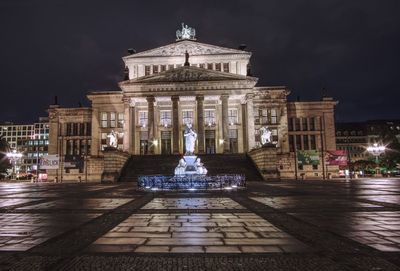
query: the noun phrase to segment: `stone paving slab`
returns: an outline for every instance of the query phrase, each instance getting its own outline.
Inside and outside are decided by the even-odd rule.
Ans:
[[[137,247],[130,252],[143,253],[240,253],[293,252],[306,252],[311,251],[309,247],[275,227],[267,221],[252,213],[232,213],[186,214],[164,214],[153,213],[149,214],[134,214],[97,240],[88,248],[88,252],[101,252],[103,247],[105,252],[126,252],[126,245],[130,245],[130,248]],[[163,226],[151,226],[155,221],[169,221]],[[219,226],[234,223],[239,226]],[[257,223],[257,226],[248,226],[249,223]],[[122,250],[117,250],[120,245]],[[275,233],[282,233],[281,235]]]
[[[319,227],[323,227],[340,235],[347,237],[355,241],[369,246],[381,251],[392,252],[400,252],[400,211],[396,211],[394,212],[363,212],[329,213],[322,213],[318,214],[310,213],[293,213],[292,215],[319,226]]]
[[[92,213],[88,214],[38,214],[15,214],[10,213],[6,214],[0,214],[0,251],[25,251],[50,239],[64,232],[80,225],[100,215]]]
[[[40,204],[25,206],[17,209],[31,209],[29,210],[38,209],[48,209],[46,210],[53,209],[94,209],[99,210],[101,209],[106,210],[113,209],[135,199],[133,198],[128,198],[124,199],[118,198],[119,199],[107,198],[71,198],[67,199],[61,199],[49,202],[41,203]]]
[[[244,208],[229,198],[155,198],[149,203],[141,209],[201,209],[244,209]]]

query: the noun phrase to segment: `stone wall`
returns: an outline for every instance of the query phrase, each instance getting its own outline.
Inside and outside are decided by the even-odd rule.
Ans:
[[[101,181],[104,182],[117,182],[122,169],[124,165],[130,156],[127,152],[123,152],[119,150],[111,149],[107,149],[103,152],[104,156],[104,168],[103,172],[101,176]]]
[[[278,162],[277,154],[277,150],[275,146],[270,146],[272,147],[264,147],[252,150],[248,154],[265,180],[275,180],[279,179],[279,174],[277,166],[277,160]]]

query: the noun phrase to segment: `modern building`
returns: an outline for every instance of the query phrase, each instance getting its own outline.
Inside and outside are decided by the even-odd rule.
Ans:
[[[336,123],[336,139],[337,149],[347,151],[351,162],[354,162],[360,160],[368,160],[373,158],[367,150],[367,146],[371,146],[375,143],[385,145],[396,139],[400,142],[400,120],[370,120],[361,122]]]
[[[62,108],[58,105],[52,105],[49,109],[50,137],[49,154],[60,154],[61,160],[72,154],[76,156],[85,154],[86,172],[92,180],[98,179],[96,174],[104,168],[104,157],[109,135],[112,131],[118,135],[117,149],[129,155],[164,155],[184,153],[185,143],[183,134],[187,124],[192,124],[198,135],[195,153],[208,154],[254,153],[263,149],[260,142],[260,128],[267,126],[272,133],[275,157],[270,163],[276,165],[278,173],[281,177],[293,177],[297,174],[319,177],[335,173],[338,169],[324,164],[324,152],[336,149],[334,119],[334,107],[338,103],[331,98],[324,98],[320,101],[298,102],[289,102],[287,98],[291,92],[286,86],[257,86],[258,78],[249,75],[249,64],[252,53],[242,47],[235,49],[202,43],[190,35],[182,35],[174,43],[137,53],[131,50],[129,55],[122,58],[125,64],[125,80],[119,83],[119,89],[108,91],[91,91],[87,96],[91,103],[91,108]],[[300,150],[306,151],[314,150],[321,159],[320,165],[306,165],[297,168],[296,152]],[[65,178],[76,178],[80,173],[77,168],[66,172],[61,161],[61,169],[50,173]],[[256,165],[260,159],[254,159]]]
[[[17,172],[25,173],[36,170],[39,159],[41,157],[48,154],[48,148],[49,142],[48,138],[49,134],[49,126],[47,117],[41,117],[38,122],[31,124],[23,124],[5,123],[0,125],[1,134],[8,143],[11,149],[23,154],[22,158],[17,162],[16,167]]]

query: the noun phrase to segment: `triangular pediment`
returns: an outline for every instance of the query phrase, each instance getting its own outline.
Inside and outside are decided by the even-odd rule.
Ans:
[[[126,59],[132,58],[149,57],[172,56],[180,56],[184,55],[186,51],[192,56],[201,55],[212,55],[231,54],[235,54],[250,55],[250,52],[229,48],[212,45],[190,40],[183,40],[167,45],[153,49],[148,50],[131,55],[124,57]]]
[[[185,82],[208,81],[234,81],[238,80],[249,81],[253,81],[257,82],[257,78],[230,73],[222,72],[195,67],[189,66],[184,66],[178,68],[155,74],[141,77],[135,79],[122,82],[121,84],[126,84],[157,83],[180,83]]]

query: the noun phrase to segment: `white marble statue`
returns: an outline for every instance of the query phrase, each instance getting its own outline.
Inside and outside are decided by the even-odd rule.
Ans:
[[[271,137],[272,133],[268,128],[268,126],[264,127],[262,127],[260,128],[261,138],[261,144],[264,145],[268,143],[272,143]]]
[[[186,162],[183,157],[179,161],[178,165],[175,169],[175,175],[184,175],[185,173],[186,166]]]
[[[112,129],[111,134],[110,132],[107,136],[108,140],[109,138],[108,143],[108,147],[117,148],[118,146],[118,137],[117,133],[113,130]]]
[[[182,29],[176,31],[176,36],[177,40],[190,39],[194,40],[196,35],[196,32],[194,28],[190,27],[189,27],[183,23],[182,24]]]
[[[197,134],[192,128],[192,124],[190,123],[188,123],[184,133],[185,141],[185,145],[186,151],[185,155],[192,155],[194,154],[195,144],[197,138]]]
[[[198,157],[196,160],[196,162],[197,174],[204,175],[206,175],[208,171],[207,170],[204,166],[202,162],[201,164],[201,159]]]

